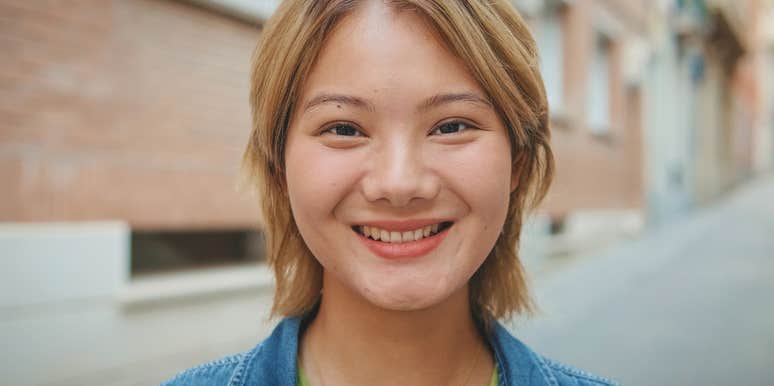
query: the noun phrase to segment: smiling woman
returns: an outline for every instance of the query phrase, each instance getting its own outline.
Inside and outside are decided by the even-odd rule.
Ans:
[[[289,385],[519,385],[610,384],[605,380],[540,357],[516,339],[496,321],[532,309],[517,251],[523,215],[546,194],[553,172],[545,98],[534,42],[521,18],[507,1],[406,1],[293,1],[285,1],[266,26],[254,60],[252,81],[253,131],[245,153],[245,165],[261,193],[268,239],[267,259],[274,269],[277,286],[272,313],[285,317],[270,337],[250,351],[183,372],[168,384]]]

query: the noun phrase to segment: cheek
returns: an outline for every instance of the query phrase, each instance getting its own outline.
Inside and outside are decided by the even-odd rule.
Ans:
[[[350,155],[326,147],[318,143],[312,138],[297,138],[290,135],[286,149],[286,178],[291,206],[297,222],[301,222],[308,217],[319,218],[331,214],[338,203],[344,199],[351,191],[357,172],[353,165],[357,165]]]
[[[510,149],[505,141],[505,145],[496,141],[490,140],[473,146],[469,146],[456,150],[452,150],[441,156],[445,161],[441,163],[441,171],[453,189],[457,191],[472,209],[487,216],[504,216],[510,194],[511,176]]]

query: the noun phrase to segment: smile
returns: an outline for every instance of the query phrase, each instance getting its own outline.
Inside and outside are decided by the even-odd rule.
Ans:
[[[397,244],[417,241],[434,236],[448,228],[454,223],[451,222],[441,222],[411,230],[403,231],[394,231],[383,229],[377,227],[360,225],[351,227],[353,230],[362,236],[371,240]]]

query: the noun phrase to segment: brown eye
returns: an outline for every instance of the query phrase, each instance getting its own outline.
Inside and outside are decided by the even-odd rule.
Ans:
[[[347,124],[340,123],[329,127],[322,134],[331,134],[339,136],[352,136],[350,137],[364,136],[358,129],[351,125]]]
[[[436,135],[447,135],[456,134],[466,130],[473,129],[473,126],[463,121],[450,121],[441,124],[435,127],[431,133],[431,134]]]

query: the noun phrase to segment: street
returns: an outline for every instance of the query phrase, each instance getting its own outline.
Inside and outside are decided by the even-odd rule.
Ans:
[[[645,235],[637,241],[613,248],[599,255],[574,261],[536,285],[538,300],[543,314],[530,320],[517,320],[512,324],[516,334],[538,351],[547,356],[614,379],[625,385],[774,385],[774,219],[774,179],[766,178],[743,187],[700,213]]]

